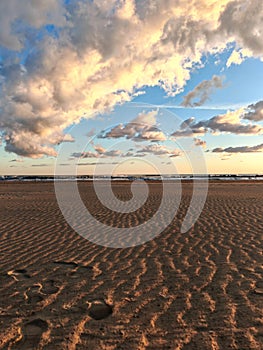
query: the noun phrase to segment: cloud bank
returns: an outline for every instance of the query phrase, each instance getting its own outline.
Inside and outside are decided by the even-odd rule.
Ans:
[[[0,51],[2,58],[0,70],[0,127],[6,151],[15,153],[19,155],[37,158],[44,155],[55,156],[54,145],[62,141],[64,129],[74,123],[78,123],[82,117],[90,118],[99,113],[111,110],[115,105],[130,101],[139,90],[146,86],[159,86],[165,90],[168,95],[174,95],[182,90],[194,67],[201,63],[203,54],[221,52],[230,44],[236,46],[237,50],[248,50],[251,56],[263,57],[263,47],[262,34],[263,2],[259,0],[248,1],[244,0],[210,0],[144,0],[73,1],[51,0],[42,1],[22,0],[10,0],[6,2],[0,2]],[[142,138],[161,137],[154,128],[141,135]],[[195,128],[210,128],[213,123],[218,123],[218,118],[209,123]],[[249,127],[241,127],[240,131],[250,133],[256,130]],[[200,103],[206,96],[199,93]]]
[[[183,153],[178,149],[172,149],[164,145],[156,144],[147,144],[149,145],[144,145],[135,150],[132,149],[127,152],[125,152],[118,150],[107,150],[100,145],[93,145],[94,151],[78,152],[71,153],[71,157],[80,159],[95,158],[97,159],[102,158],[114,158],[118,157],[119,159],[132,157],[137,158],[144,157],[148,155],[161,156],[167,156],[172,158],[180,156]]]
[[[261,145],[251,146],[242,146],[234,147],[220,148],[216,148],[212,150],[212,152],[217,153],[224,153],[222,152],[229,153],[249,153],[262,152],[263,150],[263,144],[259,144]]]

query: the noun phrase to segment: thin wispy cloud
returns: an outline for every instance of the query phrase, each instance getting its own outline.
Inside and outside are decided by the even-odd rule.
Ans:
[[[194,88],[195,89],[191,91],[186,95],[185,95],[183,99],[182,106],[187,107],[193,107],[202,106],[209,98],[212,93],[215,89],[218,89],[223,87],[223,82],[222,84],[223,79],[222,77],[214,75],[211,80],[205,80],[203,81]]]
[[[18,159],[12,159],[8,162],[16,162],[21,163],[25,161],[21,158],[16,158]]]
[[[168,104],[170,105],[164,104],[155,104],[139,102],[131,102],[133,101],[129,102],[129,106],[136,108],[140,108],[145,107],[143,108],[169,109],[198,110],[205,110],[209,111],[209,110],[213,111],[214,110],[219,111],[226,110],[235,110],[241,108],[250,104],[250,102],[246,102],[231,104],[213,104],[215,105],[209,104],[205,104],[201,106],[190,106],[186,107],[182,105],[174,104]]]
[[[43,163],[41,164],[32,164],[31,167],[46,167],[50,164]]]

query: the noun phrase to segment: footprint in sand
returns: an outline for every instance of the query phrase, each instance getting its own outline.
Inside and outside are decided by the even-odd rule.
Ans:
[[[52,280],[47,280],[49,281],[45,281],[45,282],[41,288],[41,292],[47,295],[49,295],[57,293],[59,291],[59,287],[56,286],[56,281]]]
[[[43,300],[43,296],[42,298],[40,291],[41,285],[37,284],[39,285],[34,285],[28,288],[24,295],[26,300],[28,304],[34,304],[39,302]]]
[[[12,270],[7,272],[7,274],[13,278],[17,281],[21,280],[25,280],[30,278],[32,277],[28,274],[26,269],[15,269],[17,270]]]
[[[74,262],[58,261],[54,261],[53,263],[58,265],[62,265],[66,267],[68,267],[72,269],[74,269],[78,267],[79,266],[78,264]]]
[[[46,295],[56,294],[59,290],[59,288],[54,284],[57,283],[53,280],[49,280],[42,283],[44,284],[39,283],[29,287],[25,293],[25,297],[28,303],[32,304],[37,303],[43,300]]]
[[[70,274],[72,278],[77,278],[79,274],[84,274],[93,269],[93,267],[91,266],[87,266],[81,265],[73,261],[68,262],[64,261],[55,261],[52,263],[63,266],[69,269],[70,269]]]
[[[48,323],[44,320],[43,320],[39,318],[31,321],[25,324],[22,328],[22,339],[19,343],[19,349],[31,350],[36,349],[37,349],[41,339],[43,333],[47,331],[48,329]]]
[[[103,300],[94,300],[91,302],[87,302],[88,306],[88,308],[89,316],[96,320],[100,320],[105,318],[112,314],[113,310],[113,308],[112,306],[108,304],[102,299]]]

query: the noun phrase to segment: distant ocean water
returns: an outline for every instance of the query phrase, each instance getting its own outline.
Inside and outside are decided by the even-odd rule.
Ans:
[[[153,181],[157,181],[164,180],[162,181],[196,180],[211,180],[232,181],[236,181],[263,180],[263,174],[249,174],[235,175],[231,174],[209,175],[196,175],[184,174],[182,175],[166,175],[162,176],[154,175],[129,175],[107,176],[97,176],[94,178],[90,175],[77,176],[77,180],[82,181],[90,181],[94,180],[98,181],[109,180],[109,179],[117,181],[131,181],[138,180]],[[75,176],[61,176],[57,177],[51,176],[36,176],[32,175],[28,176],[22,176],[4,175],[0,177],[0,181],[17,181],[26,182],[30,181],[37,182],[50,182],[55,180],[58,181],[71,181],[75,180]]]

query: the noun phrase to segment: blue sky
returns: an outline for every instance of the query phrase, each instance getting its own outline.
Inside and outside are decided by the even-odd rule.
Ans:
[[[263,5],[261,1],[223,1],[219,4],[213,1],[200,1],[198,8],[193,0],[184,2],[179,6],[173,0],[167,9],[164,1],[145,1],[143,5],[137,1],[63,1],[49,0],[32,8],[30,1],[12,0],[0,17],[0,55],[1,61],[0,113],[1,157],[0,174],[47,174],[76,172],[80,174],[105,173],[204,173],[262,173],[263,149],[263,60],[262,25]]]

